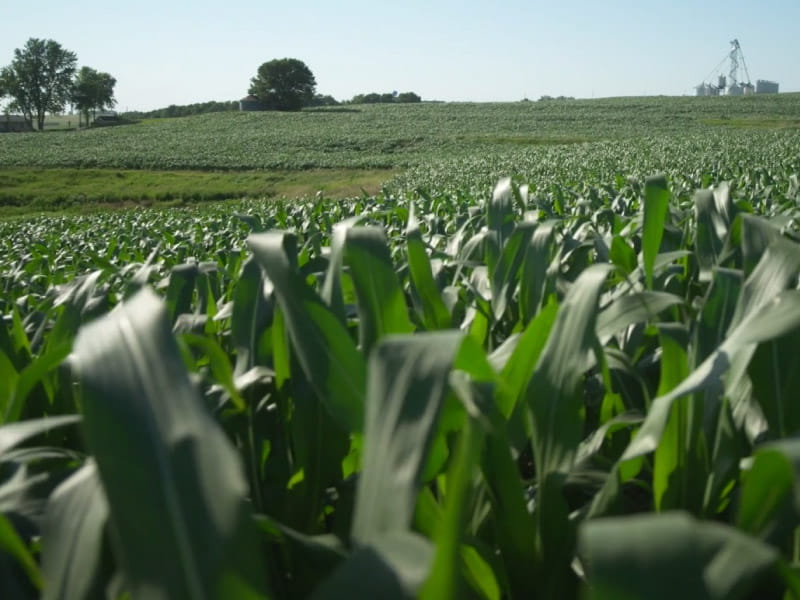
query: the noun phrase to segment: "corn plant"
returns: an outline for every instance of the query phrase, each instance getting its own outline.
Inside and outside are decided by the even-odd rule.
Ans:
[[[604,176],[604,183],[503,179],[487,194],[419,188],[338,203],[320,198],[264,205],[249,202],[184,211],[108,213],[75,218],[41,218],[3,224],[0,350],[0,587],[4,598],[337,598],[341,597],[514,598],[791,597],[798,594],[798,433],[800,413],[795,406],[800,316],[797,177],[788,154],[781,172],[743,169],[739,177],[709,187],[723,173],[635,178]]]

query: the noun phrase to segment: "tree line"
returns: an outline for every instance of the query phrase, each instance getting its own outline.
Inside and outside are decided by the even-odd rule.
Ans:
[[[341,104],[332,97],[316,93],[316,80],[311,70],[303,61],[293,58],[283,58],[265,62],[259,67],[256,76],[252,79],[248,94],[256,99],[263,110],[297,110],[311,106],[327,106]],[[346,103],[351,104],[396,103],[410,103],[421,102],[422,98],[414,92],[375,93],[359,94]]]
[[[22,49],[15,49],[12,63],[0,70],[0,99],[10,98],[7,109],[19,111],[30,124],[36,123],[38,130],[43,130],[46,113],[62,113],[67,105],[76,107],[88,126],[90,114],[94,117],[96,112],[115,106],[114,89],[117,80],[108,73],[98,71],[88,66],[77,69],[77,55],[53,40],[30,38]],[[341,104],[331,96],[316,93],[316,78],[304,62],[294,58],[281,58],[262,63],[250,83],[248,101],[250,109],[292,111],[314,106],[331,106]],[[174,117],[239,109],[239,103],[234,101],[219,102],[213,101],[182,106],[171,105],[155,111],[126,113],[128,118]],[[421,102],[421,97],[414,92],[357,94],[347,104],[356,104]]]
[[[168,118],[190,116],[208,113],[218,112],[235,111],[239,110],[239,101],[206,101],[208,102],[195,103],[184,105],[170,105],[166,107],[149,111],[130,111],[125,113],[124,116],[129,119]]]
[[[394,92],[392,93],[377,93],[359,94],[353,97],[350,103],[355,104],[395,103],[417,103],[422,101],[422,98],[414,92],[408,92],[400,93]]]
[[[98,71],[88,66],[77,68],[77,54],[62,47],[57,41],[30,38],[22,49],[15,49],[12,63],[0,70],[0,99],[10,98],[8,109],[19,111],[31,125],[35,122],[39,131],[43,130],[46,113],[60,113],[68,105],[74,106],[89,124],[89,115],[95,116],[96,112],[115,106],[114,89],[117,80],[108,73]]]

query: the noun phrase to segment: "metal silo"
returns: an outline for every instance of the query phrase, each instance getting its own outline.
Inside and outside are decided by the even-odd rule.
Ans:
[[[765,80],[757,80],[756,85],[755,92],[759,94],[775,93],[779,93],[779,84],[776,82]]]

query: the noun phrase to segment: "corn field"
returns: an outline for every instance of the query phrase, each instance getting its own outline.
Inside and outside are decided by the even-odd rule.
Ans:
[[[764,162],[738,161],[729,153],[711,169],[684,164],[676,151],[674,173],[627,178],[602,151],[608,166],[595,179],[539,176],[487,179],[479,158],[418,167],[382,194],[341,201],[318,198],[281,202],[244,201],[179,210],[117,211],[74,217],[38,217],[0,223],[0,595],[3,599],[460,598],[720,599],[800,597],[800,187],[796,135],[784,134],[757,148]],[[436,186],[437,172],[459,164],[476,177]]]

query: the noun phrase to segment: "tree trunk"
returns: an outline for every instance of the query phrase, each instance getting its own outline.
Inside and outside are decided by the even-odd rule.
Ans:
[[[45,112],[43,111],[37,111],[37,123],[38,129],[40,132],[44,131]]]
[[[32,112],[24,110],[22,110],[23,116],[28,126],[32,131],[33,129],[33,116]]]

